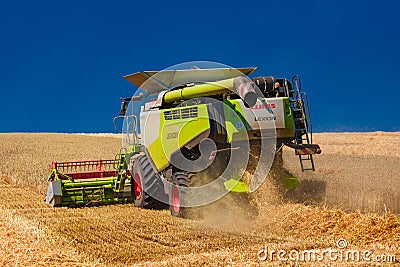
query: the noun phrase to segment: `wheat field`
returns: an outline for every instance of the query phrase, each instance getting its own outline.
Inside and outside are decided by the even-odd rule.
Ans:
[[[315,202],[332,206],[336,206],[348,211],[376,212],[381,214],[389,212],[400,214],[400,192],[398,188],[400,177],[399,173],[400,167],[400,133],[372,132],[374,133],[324,133],[315,135],[315,142],[321,145],[323,153],[315,157],[316,171],[312,172],[301,173],[298,163],[293,156],[291,151],[285,150],[284,157],[284,167],[303,181],[302,185],[297,189],[296,196],[300,202]]]
[[[316,172],[301,173],[298,160],[290,149],[284,149],[283,158],[285,168],[301,180],[300,186],[282,198],[271,200],[268,195],[271,190],[267,181],[253,196],[252,201],[259,214],[255,217],[245,217],[240,212],[221,210],[216,206],[210,216],[203,220],[197,221],[174,218],[166,211],[141,210],[129,204],[74,209],[49,207],[44,201],[50,162],[54,160],[62,161],[84,159],[113,158],[121,143],[119,136],[113,135],[47,134],[0,134],[0,237],[2,241],[0,248],[0,266],[202,266],[238,266],[281,265],[286,266],[290,262],[272,261],[262,262],[257,258],[258,252],[264,248],[287,250],[323,249],[335,247],[337,239],[344,238],[348,243],[348,249],[369,250],[375,254],[388,254],[400,256],[400,238],[399,193],[397,186],[399,181],[400,133],[377,133],[324,133],[315,135],[315,141],[321,145],[323,153],[316,157]],[[315,266],[315,262],[302,262],[301,265]],[[343,262],[336,265],[353,266],[351,262]],[[279,174],[272,170],[270,176],[279,178]],[[326,260],[318,263],[331,263]]]

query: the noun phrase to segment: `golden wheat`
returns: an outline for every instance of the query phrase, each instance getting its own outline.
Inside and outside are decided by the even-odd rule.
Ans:
[[[3,255],[0,264],[32,266],[42,265],[53,266],[60,265],[71,266],[88,265],[129,266],[135,264],[161,266],[179,265],[240,266],[258,266],[257,252],[266,245],[272,249],[299,249],[336,247],[337,238],[345,238],[353,249],[368,249],[375,253],[391,253],[400,256],[400,221],[395,215],[362,214],[358,212],[347,213],[340,209],[323,206],[305,206],[301,204],[279,204],[279,199],[272,204],[270,198],[263,198],[269,190],[268,183],[263,184],[252,201],[257,201],[258,216],[244,221],[239,218],[242,214],[216,210],[214,218],[202,221],[185,220],[172,217],[168,211],[154,211],[137,209],[131,205],[119,205],[77,209],[53,208],[42,202],[47,184],[48,164],[53,160],[72,160],[113,157],[118,150],[120,140],[111,136],[68,135],[62,134],[0,134],[0,171],[9,183],[0,183],[0,237],[4,241],[0,251]],[[316,186],[310,192],[301,187],[290,196],[292,200],[299,201],[308,194],[316,205],[335,200],[344,187],[369,191],[363,188],[364,183],[374,187],[381,183],[398,184],[398,180],[392,181],[393,177],[386,177],[390,168],[398,168],[398,159],[389,166],[386,160],[393,156],[384,156],[381,160],[378,155],[365,154],[348,158],[350,152],[343,153],[336,150],[336,143],[345,140],[354,149],[364,149],[371,136],[380,140],[376,146],[382,146],[390,140],[397,142],[400,135],[384,134],[380,135],[368,134],[318,134],[315,139],[322,144],[323,153],[317,157],[317,172],[302,174],[299,170],[297,158],[284,149],[284,165],[306,183]],[[383,193],[390,189],[390,185],[379,185],[379,192]],[[368,179],[373,171],[380,182]],[[325,191],[321,193],[323,186],[319,187],[309,181],[325,185]],[[275,170],[270,175],[279,177]],[[334,183],[343,186],[334,189]]]

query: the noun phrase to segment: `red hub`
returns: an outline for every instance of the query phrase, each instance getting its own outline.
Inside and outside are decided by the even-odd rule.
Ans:
[[[181,203],[180,200],[179,189],[177,185],[176,184],[173,188],[172,195],[172,205],[174,212],[178,213],[180,210]]]
[[[136,199],[140,199],[142,196],[143,191],[142,186],[141,178],[139,174],[140,173],[135,173],[134,178],[134,192]]]

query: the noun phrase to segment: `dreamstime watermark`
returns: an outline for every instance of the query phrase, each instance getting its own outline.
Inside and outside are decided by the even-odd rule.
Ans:
[[[368,250],[361,250],[347,249],[349,243],[344,239],[342,238],[337,240],[336,244],[337,248],[320,249],[298,250],[294,249],[289,251],[281,249],[282,250],[277,250],[271,249],[266,246],[263,249],[259,250],[257,256],[260,261],[274,261],[289,262],[287,261],[296,262],[321,262],[327,260],[333,262],[363,262],[368,263],[372,262],[387,263],[392,263],[396,262],[396,256],[389,254],[375,254]]]

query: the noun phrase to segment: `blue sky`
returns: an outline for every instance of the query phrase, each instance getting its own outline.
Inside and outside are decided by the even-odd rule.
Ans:
[[[0,75],[1,119],[0,132],[113,132],[112,117],[118,113],[120,104],[119,96],[131,96],[136,88],[120,77],[137,71],[162,69],[182,62],[198,60],[216,61],[235,67],[259,66],[256,75],[271,75],[290,78],[294,74],[301,75],[304,89],[309,95],[314,126],[317,131],[400,131],[399,89],[400,33],[400,1],[181,1],[70,1],[2,1],[0,9]]]

